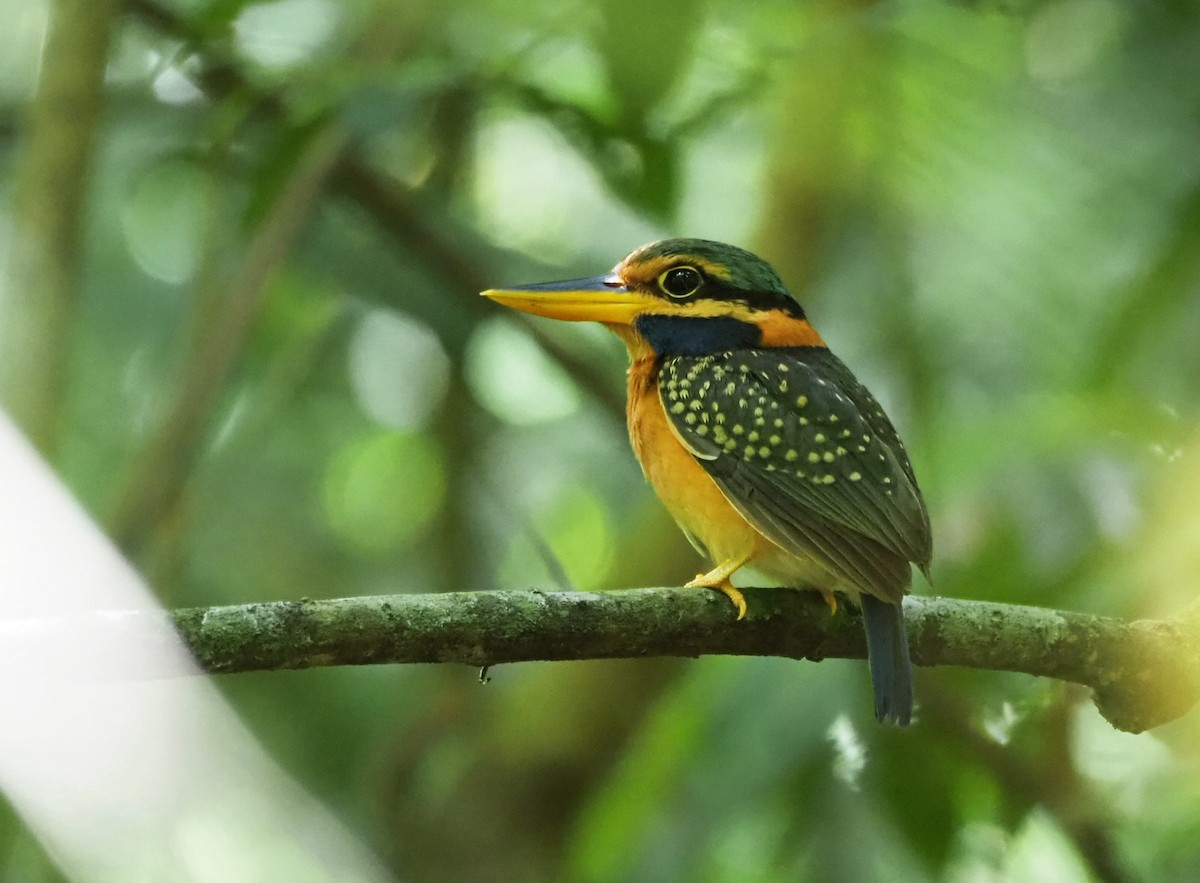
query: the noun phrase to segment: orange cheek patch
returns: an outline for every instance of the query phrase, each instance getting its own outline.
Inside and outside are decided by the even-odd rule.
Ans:
[[[762,331],[762,345],[766,347],[793,346],[826,346],[825,342],[807,320],[794,318],[780,313],[770,313],[756,323]]]

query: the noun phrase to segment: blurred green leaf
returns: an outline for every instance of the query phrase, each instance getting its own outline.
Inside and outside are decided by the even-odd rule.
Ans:
[[[430,439],[419,435],[390,432],[371,435],[345,446],[331,463],[324,482],[324,511],[334,534],[351,549],[368,554],[388,551],[418,538],[443,503],[445,481],[440,453]]]

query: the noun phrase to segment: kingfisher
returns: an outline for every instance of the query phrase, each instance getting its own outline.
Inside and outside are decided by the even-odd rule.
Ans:
[[[739,621],[747,612],[745,597],[730,580],[746,564],[783,584],[817,589],[836,614],[838,592],[862,609],[877,719],[886,723],[909,724],[913,705],[912,669],[901,601],[911,586],[913,563],[928,577],[933,541],[928,513],[911,464],[899,436],[881,406],[817,333],[798,302],[769,263],[741,248],[705,239],[675,238],[651,243],[632,252],[605,275],[485,291],[482,295],[508,307],[552,319],[600,322],[624,341],[629,353],[627,419],[632,448],[648,481],[692,544],[714,564],[686,585],[720,590],[734,603]]]

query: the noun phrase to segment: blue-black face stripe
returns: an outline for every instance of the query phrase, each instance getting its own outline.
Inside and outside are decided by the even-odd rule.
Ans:
[[[634,329],[648,344],[657,356],[697,356],[724,351],[757,347],[761,342],[761,331],[756,324],[741,321],[731,317],[692,317],[648,314],[640,316],[634,321]]]

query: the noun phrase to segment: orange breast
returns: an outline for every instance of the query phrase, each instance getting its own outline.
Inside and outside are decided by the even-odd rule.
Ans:
[[[648,480],[670,513],[683,529],[705,546],[714,563],[749,554],[752,558],[778,549],[753,529],[728,501],[705,470],[681,444],[671,429],[661,403],[652,359],[639,359],[629,369],[628,425],[633,449]]]

